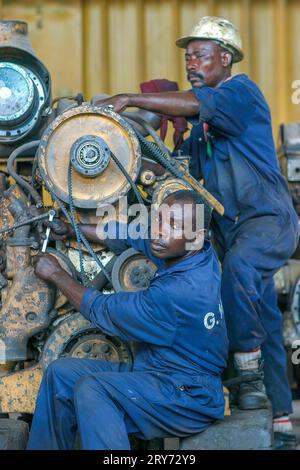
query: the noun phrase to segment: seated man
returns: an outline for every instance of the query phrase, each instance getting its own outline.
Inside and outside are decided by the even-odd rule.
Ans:
[[[176,192],[164,200],[167,217],[160,216],[155,231],[151,231],[151,239],[133,239],[128,232],[125,240],[104,240],[110,248],[134,248],[144,253],[157,265],[158,269],[148,289],[136,292],[122,292],[105,295],[96,290],[84,287],[70,277],[50,255],[40,257],[35,267],[36,273],[40,278],[53,283],[62,291],[73,305],[97,328],[111,336],[117,336],[123,340],[136,342],[134,364],[115,363],[94,359],[62,358],[50,364],[44,376],[39,392],[28,445],[28,449],[73,449],[76,429],[80,431],[81,449],[130,449],[128,434],[133,433],[141,439],[176,436],[182,437],[205,430],[214,420],[224,418],[224,401],[221,374],[226,364],[228,342],[220,294],[220,273],[218,261],[209,241],[205,239],[210,220],[211,210],[200,196],[193,192],[184,190]],[[103,241],[95,226],[83,226],[84,233],[92,241]],[[204,227],[195,229],[197,204],[204,204]],[[182,218],[193,226],[194,238],[188,241],[182,222]]]

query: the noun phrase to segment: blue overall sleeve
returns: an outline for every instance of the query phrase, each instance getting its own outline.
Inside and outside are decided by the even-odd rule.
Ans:
[[[221,85],[215,88],[204,86],[200,88],[193,87],[192,91],[200,103],[199,121],[207,123],[221,133],[228,136],[237,137],[241,135],[246,129],[253,117],[255,110],[255,101],[250,89],[244,84],[235,80],[227,80]],[[191,121],[195,124],[197,121],[193,118]]]
[[[157,283],[146,290],[135,292],[123,292],[107,295],[101,293],[93,289],[87,289],[82,300],[80,311],[95,327],[99,328],[107,334],[113,336],[115,335],[127,341],[131,340],[136,341],[145,342],[161,346],[167,346],[171,345],[176,331],[177,315],[160,284]]]
[[[153,257],[150,250],[150,246],[149,235],[150,237],[149,229],[146,227],[133,221],[129,225],[125,224],[116,222],[111,222],[107,224],[104,229],[106,236],[106,244],[108,248],[117,254],[119,254],[123,251],[129,248],[132,248],[145,254],[148,258],[152,259]]]

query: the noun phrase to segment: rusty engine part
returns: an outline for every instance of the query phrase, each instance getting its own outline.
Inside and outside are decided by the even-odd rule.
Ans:
[[[171,194],[179,190],[190,189],[190,188],[186,182],[173,178],[169,178],[164,181],[154,190],[152,198],[152,202],[155,208],[158,208],[164,199]]]
[[[288,182],[289,188],[291,192],[295,209],[300,217],[300,123],[290,123],[288,124],[282,124],[279,129],[278,140],[278,149],[277,149],[281,170]]]
[[[41,280],[36,278],[31,262],[31,257],[30,252],[32,247],[36,248],[34,238],[30,236],[30,225],[24,225],[14,230],[14,235],[6,240],[7,253],[6,266],[6,279],[12,281],[1,290],[2,306],[0,313],[0,337],[5,344],[5,353],[7,361],[22,361],[28,359],[27,344],[28,339],[43,328],[45,328],[49,325],[50,321],[49,313],[53,307],[54,299],[54,289]],[[4,197],[9,199],[8,209],[16,222],[19,223],[29,218],[26,211],[28,208],[27,202],[25,197],[18,199],[14,198],[13,191],[7,191]]]
[[[89,105],[84,105],[65,112],[54,120],[48,127],[42,138],[38,151],[38,160],[40,173],[43,179],[63,202],[69,203],[69,193],[67,185],[68,177],[68,168],[70,157],[73,169],[73,179],[72,183],[73,201],[76,207],[88,209],[95,209],[101,204],[115,203],[121,195],[126,195],[130,188],[130,184],[111,156],[115,155],[132,179],[136,180],[140,169],[141,155],[138,140],[131,126],[119,115],[108,108],[96,108]]]
[[[131,248],[122,253],[115,262],[112,271],[112,283],[113,287],[116,292],[123,291],[128,291],[132,292],[147,289],[149,286],[151,280],[154,276],[157,269],[153,262],[151,261],[142,254]]]
[[[183,181],[192,189],[197,192],[206,200],[210,207],[223,216],[224,214],[224,207],[210,192],[205,189],[203,185],[194,178],[190,173],[184,161],[177,161],[176,159],[172,158],[169,151],[165,150],[165,146],[153,130],[150,135],[154,137],[154,142],[150,142],[144,138],[144,136],[137,130],[135,131],[139,138],[142,152],[146,157],[148,156],[167,169],[170,174]],[[133,114],[130,119],[135,120],[142,125],[144,120],[139,117],[137,119]],[[145,124],[145,128],[150,132],[149,126]]]
[[[155,183],[156,179],[156,177],[155,173],[151,170],[145,170],[143,171],[142,171],[139,177],[139,181],[145,186],[151,186]]]
[[[27,24],[20,21],[0,21],[0,50],[1,54],[0,67],[0,144],[13,145],[29,138],[29,136],[36,135],[41,128],[47,123],[49,107],[51,102],[51,85],[50,74],[42,62],[38,59],[33,50],[27,34],[28,32]],[[6,153],[7,147],[1,145],[1,153]]]
[[[43,368],[47,367],[49,363],[58,358],[66,356],[86,358],[94,358],[113,361],[129,362],[133,361],[130,349],[126,344],[122,342],[117,338],[112,338],[99,332],[99,330],[91,329],[90,322],[85,319],[80,313],[76,312],[58,319],[52,326],[51,332],[44,345],[41,357],[41,363]]]

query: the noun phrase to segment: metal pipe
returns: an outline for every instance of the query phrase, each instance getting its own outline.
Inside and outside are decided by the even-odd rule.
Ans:
[[[143,118],[136,112],[125,112],[121,113],[121,115],[128,119],[136,122],[142,126],[148,133],[159,147],[162,152],[168,154],[166,155],[170,155],[170,151],[169,150],[165,145],[164,143],[156,133],[152,126]]]
[[[36,149],[41,141],[37,140],[22,145],[16,148],[10,155],[7,162],[7,168],[8,172],[23,189],[28,193],[29,193],[35,202],[37,207],[42,207],[43,205],[41,197],[35,189],[19,175],[15,172],[14,167],[14,163],[16,159],[20,154],[32,149]]]

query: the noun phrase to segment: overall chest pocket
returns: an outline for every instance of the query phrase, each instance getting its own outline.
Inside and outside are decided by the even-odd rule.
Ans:
[[[213,138],[212,141],[213,153],[213,157],[216,161],[220,161],[225,162],[230,160],[230,154],[227,143],[224,139]]]

